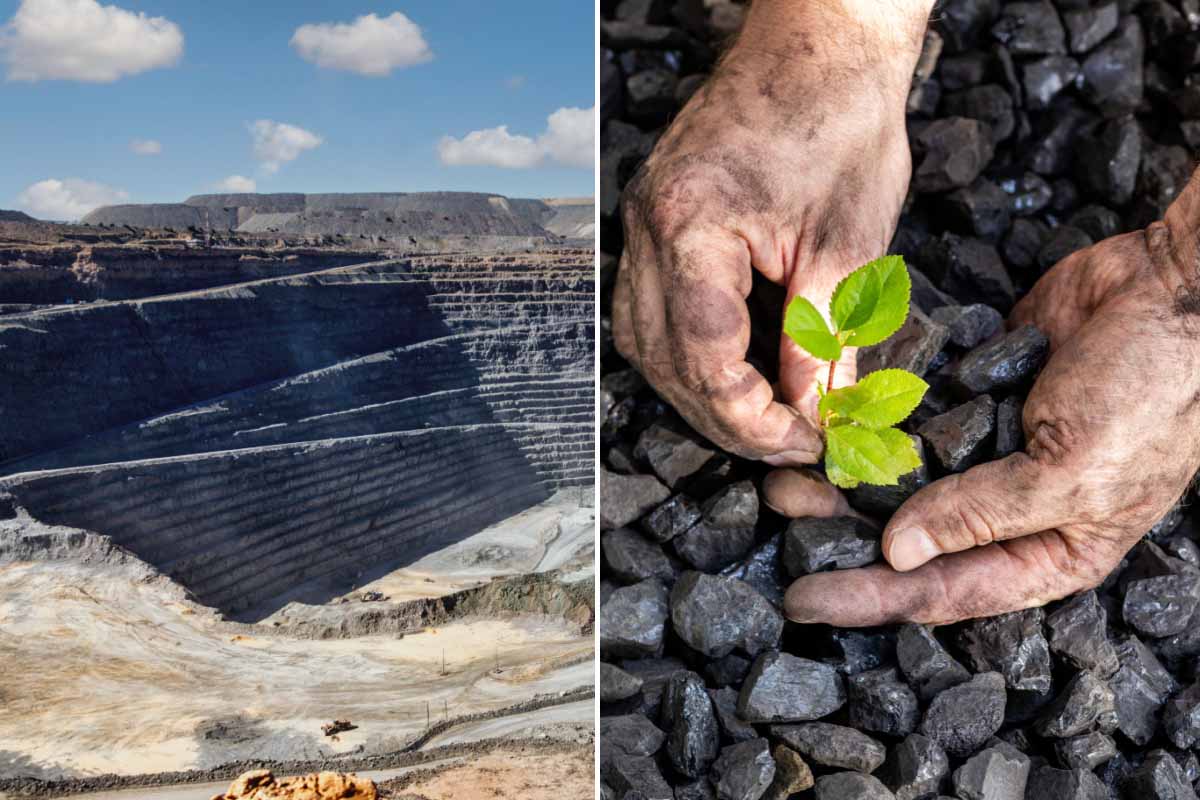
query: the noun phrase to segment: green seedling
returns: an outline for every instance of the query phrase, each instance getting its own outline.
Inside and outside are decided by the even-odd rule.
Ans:
[[[820,424],[826,440],[825,468],[828,477],[837,487],[852,488],[860,484],[897,485],[899,478],[921,465],[915,446],[907,434],[895,427],[912,413],[929,387],[918,375],[899,369],[885,369],[871,373],[856,384],[828,391],[818,382]],[[829,386],[845,346],[870,346],[886,340],[901,327],[909,312],[911,282],[902,256],[883,256],[857,269],[838,284],[832,296],[829,311],[833,331],[816,307],[803,297],[795,297],[786,309],[784,330],[790,338],[816,358],[829,362]]]

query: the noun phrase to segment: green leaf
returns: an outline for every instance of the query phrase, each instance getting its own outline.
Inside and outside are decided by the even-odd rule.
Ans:
[[[855,270],[839,282],[833,293],[830,304],[831,317],[836,331],[851,331],[866,322],[878,303],[882,284],[879,270],[872,268],[876,261]]]
[[[896,485],[900,476],[909,472],[920,464],[912,440],[901,431],[893,428],[876,431],[855,425],[844,425],[827,429],[826,471],[832,481],[836,478],[844,482],[855,480],[877,485]]]
[[[928,384],[916,375],[900,369],[888,369],[873,372],[856,384],[830,391],[820,399],[818,408],[821,419],[827,419],[832,412],[838,418],[848,418],[870,429],[880,429],[895,425],[907,418],[920,402],[928,388]]]
[[[836,464],[831,463],[827,456],[826,463],[826,474],[831,483],[840,488],[847,489],[853,489],[860,485],[861,481],[857,480],[838,468]]]
[[[827,361],[836,361],[841,357],[842,345],[830,331],[824,319],[814,305],[804,297],[796,296],[789,304],[785,314],[784,331],[791,339],[815,357]]]
[[[867,314],[856,307],[848,317],[854,321],[862,320],[853,326],[846,343],[855,346],[869,346],[885,340],[900,328],[908,314],[911,289],[911,281],[902,256],[882,256],[859,269],[871,273],[878,282],[879,289]],[[872,300],[868,292],[861,292],[863,300]]]

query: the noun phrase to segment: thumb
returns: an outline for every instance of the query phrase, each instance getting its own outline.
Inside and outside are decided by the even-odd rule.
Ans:
[[[779,389],[782,400],[816,424],[818,419],[817,407],[818,399],[816,388],[818,382],[827,389],[852,385],[856,379],[856,347],[845,347],[835,367],[831,387],[830,382],[830,363],[813,356],[798,345],[785,333],[781,333]],[[829,313],[830,300],[837,285],[853,268],[838,269],[819,265],[807,270],[797,270],[789,284],[782,313],[786,315],[786,310],[793,298],[800,296],[810,301],[820,312],[832,329]]]
[[[920,490],[893,515],[884,531],[882,549],[885,557],[896,571],[908,572],[938,556],[1054,529],[1069,522],[1070,502],[1068,495],[1073,481],[1062,472],[1023,453],[1016,453],[1003,459],[975,467],[964,473],[948,476]]]

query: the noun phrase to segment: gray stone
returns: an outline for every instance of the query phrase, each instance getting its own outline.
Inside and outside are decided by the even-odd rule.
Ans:
[[[715,787],[718,800],[759,800],[771,784],[775,773],[775,763],[771,756],[767,739],[755,739],[734,744],[722,749],[712,769],[711,779]]]
[[[633,657],[661,654],[667,618],[669,613],[668,592],[665,586],[657,580],[647,580],[640,583],[616,589],[600,612],[600,637],[601,649],[606,657]]]
[[[960,472],[983,461],[991,452],[991,438],[994,430],[995,402],[985,394],[933,418],[921,425],[917,432],[922,438],[940,468],[947,472]]]
[[[953,773],[953,783],[955,794],[962,800],[1023,800],[1030,767],[1030,759],[1014,747],[1005,743],[984,749],[970,758]]]
[[[897,800],[921,800],[936,794],[949,772],[949,759],[940,745],[930,738],[914,733],[892,748],[885,765],[884,773],[887,785],[894,793]]]
[[[862,377],[877,370],[894,368],[903,369],[918,375],[924,375],[935,358],[949,340],[949,330],[929,317],[919,308],[913,307],[901,328],[892,337],[879,344],[859,349],[857,356],[858,376]]]
[[[991,672],[974,676],[968,681],[941,692],[930,703],[920,727],[920,732],[938,743],[951,756],[964,757],[974,752],[999,730],[1004,720],[1006,702],[1005,681],[1000,673]]]
[[[1091,7],[1067,11],[1063,13],[1063,21],[1067,30],[1070,51],[1075,54],[1082,54],[1088,52],[1116,30],[1119,20],[1119,11],[1117,2],[1108,2]]]
[[[824,664],[777,651],[761,654],[751,669],[741,689],[738,706],[738,715],[750,722],[799,722],[819,719],[833,713],[844,705],[846,697],[843,679],[834,668]]]
[[[600,514],[601,528],[607,530],[625,527],[653,509],[669,497],[670,491],[653,476],[641,475],[622,475],[600,468]]]
[[[646,461],[661,480],[672,489],[677,489],[706,464],[716,454],[713,450],[702,446],[695,441],[655,423],[645,430],[638,439],[634,452],[635,457]]]
[[[812,722],[798,725],[772,725],[769,734],[794,749],[813,763],[832,768],[854,770],[865,773],[872,773],[884,763],[887,753],[886,748],[879,742],[851,727],[820,722]]]
[[[1115,648],[1107,636],[1107,615],[1103,605],[1099,601],[1095,591],[1087,591],[1066,602],[1046,618],[1046,626],[1050,633],[1048,641],[1052,652],[1078,669],[1091,671],[1102,677],[1113,675],[1119,665]]]
[[[1025,796],[1026,800],[1109,800],[1110,795],[1103,782],[1087,769],[1076,769],[1062,770],[1047,766],[1041,766],[1030,775],[1027,785]]]
[[[937,322],[947,327],[950,334],[950,341],[957,346],[966,349],[974,348],[1003,328],[1003,316],[993,308],[984,304],[976,304],[947,306],[933,310],[931,317]]]
[[[752,665],[752,661],[748,658],[739,655],[734,652],[724,657],[709,661],[706,666],[705,671],[710,681],[719,686],[727,686],[740,685],[744,680]]]
[[[1180,766],[1171,755],[1160,749],[1151,752],[1142,764],[1129,775],[1122,787],[1123,797],[1152,800],[1196,800],[1197,796]]]
[[[736,689],[725,687],[718,689],[709,689],[708,692],[721,730],[725,737],[734,742],[747,741],[758,737],[758,733],[754,727],[737,716],[738,693]]]
[[[859,729],[899,738],[911,734],[916,728],[920,720],[920,709],[918,699],[910,687],[900,679],[898,672],[894,668],[886,667],[867,671],[849,677],[847,681],[848,703],[848,717],[850,724]]]
[[[686,572],[679,578],[670,595],[672,625],[675,631],[688,646],[711,658],[721,658],[736,649],[751,656],[778,646],[784,623],[783,617],[772,604],[746,584],[738,580],[696,572]]]
[[[823,776],[817,779],[815,786],[815,800],[894,800],[894,796],[876,777],[855,772],[842,772]]]
[[[1130,581],[1127,586],[1122,608],[1122,615],[1125,622],[1133,628],[1150,637],[1165,637],[1180,633],[1188,626],[1200,603],[1200,574],[1182,573],[1148,577]]]
[[[1059,763],[1068,770],[1091,770],[1113,758],[1118,753],[1115,741],[1112,737],[1099,731],[1092,731],[1078,736],[1055,740],[1054,747]]]
[[[1048,644],[1042,632],[1044,613],[1039,607],[971,621],[960,631],[959,646],[968,657],[972,669],[977,672],[1001,672],[1009,689],[1044,694],[1052,685],[1050,654]]]
[[[1040,736],[1051,738],[1063,738],[1074,737],[1093,729],[1110,734],[1117,726],[1117,719],[1115,695],[1107,682],[1091,673],[1084,670],[1072,678],[1039,719],[1035,727]]]
[[[953,376],[954,383],[960,390],[972,395],[1020,390],[1031,383],[1047,358],[1049,347],[1048,338],[1033,326],[1025,325],[1006,334],[999,339],[977,347],[963,358]]]
[[[913,174],[912,188],[919,193],[942,192],[968,185],[978,177],[991,159],[994,151],[991,131],[985,123],[965,117],[951,117],[934,120],[916,136],[917,147],[924,155]]]
[[[783,562],[788,573],[794,577],[830,569],[846,569],[864,566],[878,560],[880,555],[880,532],[870,524],[858,517],[844,516],[840,517],[806,517],[792,520],[784,534]]]
[[[642,680],[614,665],[604,662],[600,662],[600,698],[602,703],[612,703],[627,699],[634,696],[641,690]]]
[[[710,781],[706,777],[698,780],[677,785],[674,790],[674,800],[716,800],[716,793]]]
[[[630,528],[621,528],[616,530],[607,532],[601,537],[601,546],[605,561],[612,576],[620,582],[628,584],[654,578],[669,582],[673,580],[675,575],[674,569],[660,546],[648,540],[638,532]]]
[[[663,728],[668,731],[665,750],[668,758],[677,772],[691,778],[703,777],[716,758],[719,748],[718,725],[711,700],[700,676],[692,672],[678,672],[670,678],[664,691],[661,710]]]
[[[896,649],[899,666],[906,679],[922,701],[929,701],[945,690],[965,682],[971,678],[971,673],[964,667],[947,651],[926,626],[911,623],[902,626],[897,635]]]
[[[626,715],[601,717],[600,726],[600,735],[602,759],[620,754],[628,756],[652,756],[661,748],[666,738],[664,733],[648,719],[639,713]]]
[[[1195,747],[1200,738],[1200,683],[1195,683],[1176,694],[1167,701],[1162,712],[1162,726],[1167,736],[1176,747],[1186,750]]]
[[[1145,746],[1157,732],[1159,724],[1159,712],[1167,697],[1177,690],[1177,682],[1161,665],[1150,650],[1138,638],[1130,636],[1117,642],[1116,647],[1120,667],[1108,682],[1114,694],[1119,730],[1135,744]]]
[[[661,504],[641,519],[641,526],[648,536],[658,542],[667,542],[685,531],[701,520],[702,514],[699,504],[686,495],[678,494]]]
[[[601,771],[604,780],[612,789],[618,798],[640,798],[640,800],[674,800],[674,794],[670,786],[665,780],[654,759],[649,757],[639,756],[616,755],[607,761],[602,760]]]

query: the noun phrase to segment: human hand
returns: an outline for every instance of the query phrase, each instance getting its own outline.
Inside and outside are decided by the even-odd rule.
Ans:
[[[751,333],[747,303],[753,268],[787,289],[787,300],[801,294],[823,310],[840,278],[887,250],[912,172],[903,109],[931,2],[924,0],[817,0],[807,3],[759,0],[750,9],[742,34],[707,84],[688,102],[624,192],[623,217],[626,243],[614,294],[613,330],[616,347],[697,430],[728,451],[778,465],[815,462],[823,449],[816,418],[816,383],[828,380],[827,367],[782,335],[778,392],[745,359]],[[838,386],[855,382],[853,348],[848,348],[832,382]]]
[[[1011,325],[1034,324],[1050,338],[1051,356],[1023,406],[1027,451],[941,479],[917,492],[892,517],[883,533],[882,550],[890,564],[802,577],[787,590],[786,613],[792,620],[858,627],[899,621],[942,623],[1033,607],[1097,585],[1117,566],[1121,558],[1183,494],[1200,463],[1200,177],[1195,176],[1161,221],[1141,231],[1114,237],[1067,257],[1046,274],[1013,311]],[[797,479],[782,471],[767,482],[767,501],[785,510],[832,491],[832,487],[809,487],[809,498],[796,497]]]

